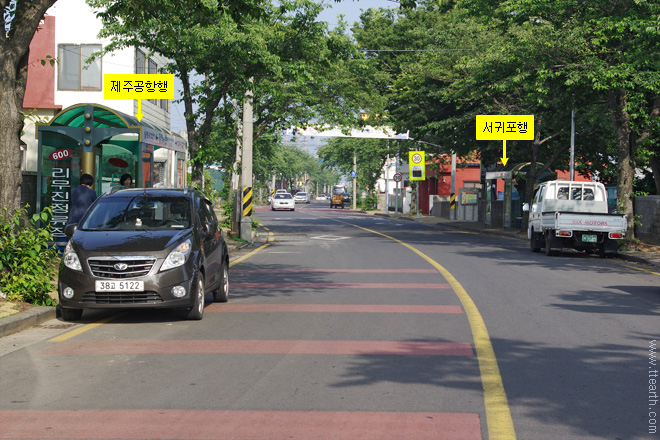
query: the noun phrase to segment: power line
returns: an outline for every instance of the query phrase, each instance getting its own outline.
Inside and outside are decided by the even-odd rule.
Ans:
[[[430,49],[426,50],[422,49],[360,49],[361,51],[366,52],[434,52],[457,51],[481,51],[486,49],[475,49],[470,48],[466,49]]]

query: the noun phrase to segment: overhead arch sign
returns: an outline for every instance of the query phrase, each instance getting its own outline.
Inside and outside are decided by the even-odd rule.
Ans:
[[[324,137],[348,137],[363,138],[386,139],[409,139],[409,132],[403,133],[397,133],[390,127],[374,127],[368,126],[361,129],[353,129],[346,133],[339,127],[328,127],[321,128],[305,127],[307,128],[293,127],[286,131],[286,135]]]

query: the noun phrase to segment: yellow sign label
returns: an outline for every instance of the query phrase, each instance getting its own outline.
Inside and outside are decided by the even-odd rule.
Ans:
[[[476,115],[476,140],[534,140],[534,115]]]
[[[104,74],[103,90],[105,99],[174,99],[174,74]]]
[[[414,181],[425,180],[425,151],[409,151],[409,180]]]

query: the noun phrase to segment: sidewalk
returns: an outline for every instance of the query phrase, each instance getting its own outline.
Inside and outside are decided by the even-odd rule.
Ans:
[[[0,337],[15,333],[32,326],[38,325],[48,320],[56,318],[56,308],[37,306],[20,311],[15,310],[12,303],[0,303]],[[489,234],[508,237],[524,242],[528,241],[526,232],[518,229],[507,230],[499,229],[488,229],[478,222],[462,222],[431,216],[422,216],[418,218],[414,216],[402,215],[395,216],[373,211],[366,214],[389,218],[399,221],[415,221],[427,224],[484,234]],[[660,246],[650,245],[642,243],[637,251],[618,252],[617,257],[626,260],[651,266],[651,270],[660,269]],[[241,243],[227,239],[230,254],[248,243]]]

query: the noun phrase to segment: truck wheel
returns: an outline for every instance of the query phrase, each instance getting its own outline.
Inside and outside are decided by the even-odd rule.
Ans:
[[[552,245],[554,240],[552,238],[552,231],[548,231],[545,238],[545,252],[547,256],[551,256],[555,255],[555,251],[552,250]]]
[[[539,242],[540,240],[540,234],[535,232],[531,229],[529,234],[530,238],[530,248],[531,252],[540,252],[541,246]]]

